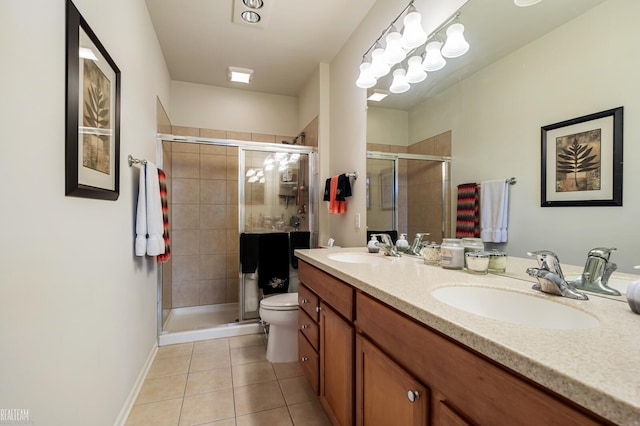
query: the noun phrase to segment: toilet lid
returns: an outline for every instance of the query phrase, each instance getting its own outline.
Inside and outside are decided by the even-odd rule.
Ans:
[[[261,307],[272,310],[294,310],[298,308],[298,293],[284,293],[262,299],[260,303]]]

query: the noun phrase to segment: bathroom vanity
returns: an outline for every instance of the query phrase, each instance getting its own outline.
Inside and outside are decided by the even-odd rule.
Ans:
[[[366,252],[366,248],[298,250],[299,268],[299,349],[300,363],[332,422],[337,425],[365,424],[440,425],[507,424],[551,425],[640,424],[640,316],[633,314],[625,303],[594,296],[587,301],[570,300],[532,291],[531,283],[506,276],[478,276],[427,265],[419,258],[410,257],[392,258]],[[441,302],[432,293],[439,289],[456,286],[493,289],[532,298],[544,304],[550,302],[589,316],[593,321],[582,327],[580,321],[566,326],[548,322],[518,324],[477,315]],[[521,263],[535,265],[534,259],[521,259]],[[543,308],[533,315],[546,316]]]

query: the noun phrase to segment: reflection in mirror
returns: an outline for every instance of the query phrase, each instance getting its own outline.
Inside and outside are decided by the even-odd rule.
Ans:
[[[262,232],[304,230],[309,230],[309,217],[308,213],[309,197],[309,189],[306,183],[308,174],[308,155],[294,152],[263,151],[243,150],[244,160],[244,202],[243,206],[244,224],[243,232]]]
[[[439,242],[450,234],[449,218],[450,214],[450,190],[449,167],[450,157],[441,154],[450,153],[451,133],[447,132],[443,134],[406,147],[392,145],[368,144],[367,159],[367,177],[368,181],[367,206],[367,229],[376,231],[395,230],[399,234],[407,234],[407,238],[410,242],[417,233],[425,234],[423,241],[435,241]]]
[[[633,53],[640,31],[633,21],[640,10],[640,3],[633,0],[585,0],[543,1],[529,8],[516,8],[511,0],[468,1],[460,12],[467,39],[472,47],[465,56],[448,62],[451,67],[430,74],[424,82],[413,85],[407,93],[390,95],[379,103],[369,102],[367,114],[367,143],[372,144],[397,144],[389,147],[392,152],[404,152],[410,145],[447,130],[452,131],[452,185],[513,176],[518,176],[518,184],[509,198],[509,241],[500,249],[515,257],[524,257],[529,250],[548,249],[560,254],[567,277],[574,280],[582,271],[590,248],[606,245],[617,246],[618,250],[612,259],[619,267],[610,280],[637,280],[633,266],[639,263],[636,237],[628,230],[640,202],[631,184],[639,179],[638,130],[635,125],[640,100],[637,96],[638,80],[636,74],[639,56]],[[542,126],[619,106],[625,107],[625,157],[623,206],[612,208],[540,208],[540,132]],[[531,259],[526,259],[526,268],[535,264]],[[568,270],[564,265],[575,265],[575,269]]]

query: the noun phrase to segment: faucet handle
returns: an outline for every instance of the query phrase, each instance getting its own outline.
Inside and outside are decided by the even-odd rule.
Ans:
[[[560,266],[560,262],[558,257],[555,253],[548,250],[537,250],[539,251],[527,252],[527,255],[536,257],[540,268],[545,269],[557,275],[562,279],[564,279],[564,276]]]
[[[617,248],[611,247],[613,248],[600,247],[599,247],[591,249],[588,253],[588,256],[596,256],[608,261],[612,252],[617,250]]]

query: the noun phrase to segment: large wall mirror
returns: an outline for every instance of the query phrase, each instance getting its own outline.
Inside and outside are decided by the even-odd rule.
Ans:
[[[584,266],[588,251],[595,247],[617,247],[610,260],[618,264],[618,273],[637,273],[632,266],[640,264],[637,242],[628,228],[640,206],[640,198],[632,183],[640,181],[640,145],[635,143],[640,137],[640,127],[636,125],[640,117],[640,79],[635,75],[640,63],[635,45],[640,36],[640,28],[633,17],[640,16],[640,2],[633,0],[544,0],[530,7],[516,7],[511,0],[470,0],[460,8],[460,20],[465,26],[465,36],[471,47],[466,56],[449,60],[445,69],[435,72],[403,94],[392,94],[379,103],[368,101],[367,151],[410,152],[412,146],[446,134],[450,136],[450,151],[437,155],[450,155],[448,218],[444,233],[452,233],[452,217],[455,213],[456,186],[462,183],[516,177],[519,183],[509,189],[509,235],[507,243],[499,246],[511,256],[525,257],[528,251],[548,249],[558,254],[563,264]],[[623,205],[618,207],[541,207],[541,127],[620,106],[624,107],[624,179]],[[402,186],[398,186],[398,201],[403,200]],[[388,89],[380,79],[378,89]]]

